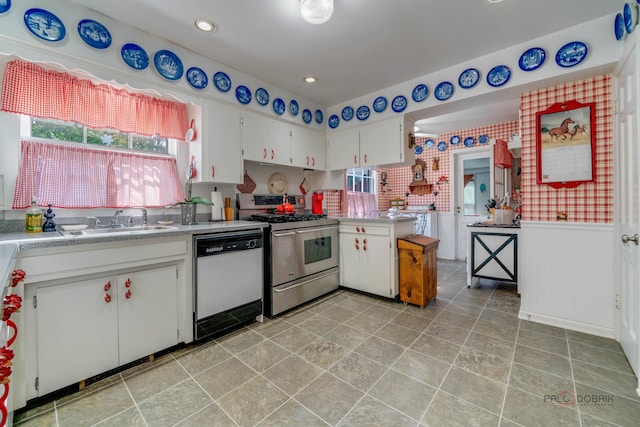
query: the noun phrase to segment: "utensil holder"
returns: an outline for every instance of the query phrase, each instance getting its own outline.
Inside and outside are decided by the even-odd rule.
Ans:
[[[181,207],[181,221],[182,225],[191,225],[196,223],[196,219],[197,203],[185,203],[180,205]]]

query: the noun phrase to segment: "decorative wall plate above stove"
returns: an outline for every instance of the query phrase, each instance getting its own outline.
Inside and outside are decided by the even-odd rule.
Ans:
[[[283,194],[287,193],[288,185],[287,179],[283,174],[279,173],[273,173],[269,178],[267,183],[268,187],[269,194]]]

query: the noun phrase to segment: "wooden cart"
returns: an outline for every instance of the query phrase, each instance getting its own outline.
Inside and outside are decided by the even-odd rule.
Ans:
[[[438,239],[433,238],[421,235],[410,235],[397,239],[397,246],[399,250],[399,280],[400,300],[404,302],[413,304],[423,307],[430,301],[436,298],[437,294],[437,258],[436,253],[439,243]]]

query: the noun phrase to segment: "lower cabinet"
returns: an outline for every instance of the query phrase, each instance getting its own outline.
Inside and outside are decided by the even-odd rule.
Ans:
[[[399,293],[398,276],[398,252],[396,246],[396,238],[413,233],[413,221],[399,222],[368,221],[343,223],[342,219],[339,228],[340,258],[341,284],[342,286],[388,298],[395,298]]]
[[[40,396],[166,348],[178,343],[177,282],[177,267],[173,265],[63,284],[41,287],[36,290],[34,303],[37,329],[37,389]]]

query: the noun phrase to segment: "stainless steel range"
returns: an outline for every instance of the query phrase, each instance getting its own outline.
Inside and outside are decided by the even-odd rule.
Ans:
[[[265,229],[265,274],[264,311],[267,316],[272,317],[339,288],[338,221],[322,215],[305,213],[305,204],[304,197],[295,195],[287,196],[285,200],[293,206],[293,213],[277,213],[284,203],[282,195],[267,195],[237,194],[237,202],[239,219],[269,222],[270,226]]]

